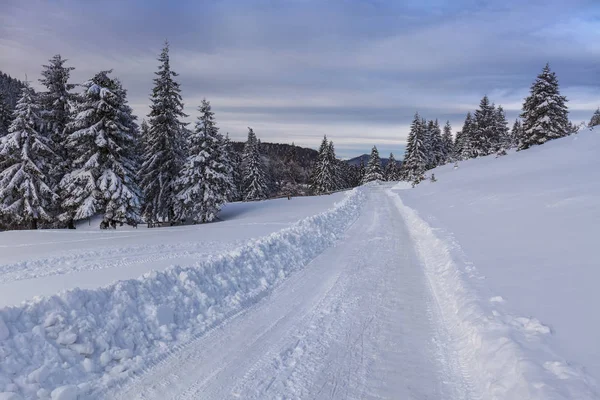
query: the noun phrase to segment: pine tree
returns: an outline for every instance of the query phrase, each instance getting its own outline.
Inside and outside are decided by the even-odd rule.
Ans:
[[[423,175],[427,166],[427,157],[425,151],[424,139],[426,128],[418,113],[417,112],[411,125],[411,129],[409,134],[402,167],[402,179],[409,181],[414,181],[420,179]]]
[[[341,189],[344,185],[343,180],[342,173],[339,161],[336,156],[334,144],[332,140],[330,140],[328,146],[327,155],[329,162],[332,166],[332,170],[334,179],[334,186],[333,190],[337,190]]]
[[[361,155],[360,162],[358,168],[358,179],[359,185],[363,183],[362,182],[365,176],[366,172],[366,167],[364,161],[364,160]]]
[[[495,135],[499,138],[495,144],[494,149],[497,154],[506,154],[506,150],[511,149],[513,141],[511,135],[502,106],[498,106],[495,111]]]
[[[442,159],[443,163],[447,163],[451,161],[453,154],[453,148],[454,144],[452,136],[452,129],[449,121],[447,121],[444,127],[442,137],[442,154],[443,158]]]
[[[175,218],[175,206],[176,202],[175,183],[186,155],[184,150],[186,129],[180,119],[185,117],[179,84],[173,79],[179,75],[170,69],[169,46],[166,42],[158,60],[160,64],[154,83],[149,116],[149,129],[144,141],[145,149],[139,177],[145,200],[143,215],[149,223],[154,221],[173,222]]]
[[[335,160],[335,154],[325,135],[319,149],[318,157],[311,178],[311,188],[314,194],[318,194],[329,193],[337,189],[337,182]]]
[[[247,141],[244,148],[242,163],[243,163],[243,198],[245,201],[266,199],[268,195],[268,190],[265,175],[264,166],[261,159],[260,152],[260,143],[251,127],[249,129]]]
[[[523,133],[522,129],[522,125],[519,119],[515,119],[510,135],[511,141],[511,148],[513,148],[517,147],[521,139],[521,137]]]
[[[3,92],[0,89],[0,138],[7,135],[12,121],[12,112]]]
[[[434,121],[430,121],[429,125],[430,137],[430,147],[429,149],[430,153],[429,157],[430,161],[429,169],[434,168],[444,163],[444,147],[441,130],[437,119]]]
[[[73,154],[73,170],[63,178],[60,184],[63,195],[62,206],[65,211],[61,217],[65,221],[86,219],[97,214],[103,214],[102,228],[115,227],[124,223],[135,225],[140,219],[140,191],[135,181],[136,165],[135,159],[136,139],[134,129],[137,129],[130,108],[127,104],[126,93],[118,80],[109,77],[110,71],[102,71],[83,84],[84,92],[75,107],[75,118],[66,127],[67,135],[66,149]]]
[[[484,96],[480,103],[479,109],[475,111],[474,121],[471,125],[471,144],[474,151],[478,156],[485,156],[493,153],[499,141],[495,130],[496,126],[495,124],[496,114],[495,108],[493,104],[490,104],[488,97]]]
[[[544,143],[549,140],[555,139],[566,136],[569,131],[568,109],[566,104],[567,100],[566,97],[560,95],[559,86],[555,73],[550,70],[549,64],[547,64],[532,85],[530,90],[530,94],[525,100],[521,116],[523,120],[523,132],[519,145],[519,150],[523,150],[535,145],[539,145]]]
[[[463,160],[464,135],[462,131],[458,131],[455,137],[452,155],[452,160],[455,161],[459,161]]]
[[[0,216],[5,226],[29,224],[30,229],[37,229],[39,222],[50,222],[53,218],[51,211],[58,197],[51,184],[50,167],[57,162],[58,157],[53,150],[53,144],[50,138],[43,134],[39,130],[42,125],[39,102],[31,88],[27,85],[22,89],[22,94],[14,112],[14,119],[9,128],[9,133],[0,139]]]
[[[476,122],[473,118],[470,112],[468,112],[463,127],[462,131],[461,144],[461,153],[460,160],[466,160],[472,158],[476,158],[479,154],[479,153],[474,144],[476,133],[475,133],[477,126]]]
[[[377,149],[375,145],[372,149],[369,160],[366,167],[365,175],[362,181],[363,184],[374,181],[384,181],[385,179],[382,169],[381,160]]]
[[[76,98],[71,92],[76,85],[68,83],[73,67],[67,67],[64,65],[67,60],[63,59],[60,55],[56,55],[50,60],[48,65],[43,65],[42,78],[38,81],[47,88],[46,92],[41,93],[42,115],[45,125],[44,129],[61,151],[60,152],[65,158],[64,145],[66,142],[65,131],[66,125],[71,121],[71,105]]]
[[[239,172],[237,154],[233,151],[228,132],[224,137],[220,134],[220,145],[223,162],[225,166],[227,181],[227,188],[226,192],[228,201],[233,201],[239,197],[238,188],[236,183],[239,179]]]
[[[399,170],[397,162],[392,152],[390,154],[387,165],[386,165],[384,173],[385,179],[387,181],[395,181],[399,180]]]
[[[600,108],[597,108],[597,109],[594,113],[588,125],[590,127],[592,127],[600,125]],[[1,109],[0,111],[0,116],[1,114]]]
[[[223,204],[225,204],[230,190],[229,170],[223,152],[224,148],[223,141],[216,125],[210,103],[204,99],[199,108],[200,115],[196,123],[195,129],[188,138],[188,156],[182,168],[176,183],[178,203],[176,209],[177,218],[190,219],[195,223],[211,222],[216,218]]]

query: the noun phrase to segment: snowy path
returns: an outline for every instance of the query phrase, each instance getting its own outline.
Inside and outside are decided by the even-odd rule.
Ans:
[[[396,206],[382,188],[372,188],[360,217],[348,231],[346,239],[324,252],[310,264],[289,278],[265,299],[235,316],[195,341],[177,350],[128,384],[105,395],[107,399],[225,399],[232,398],[255,399],[311,398],[322,399],[466,399],[469,392],[458,367],[447,353],[447,336],[439,322],[438,310],[405,226]]]

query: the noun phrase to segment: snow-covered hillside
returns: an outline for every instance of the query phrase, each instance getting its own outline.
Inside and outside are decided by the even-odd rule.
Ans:
[[[102,231],[81,226],[75,231],[1,232],[0,298],[5,306],[0,308],[0,400],[43,399],[59,400],[106,399],[248,399],[365,398],[471,400],[599,400],[600,350],[595,339],[600,323],[593,308],[599,302],[597,260],[594,245],[600,235],[599,134],[587,131],[500,158],[486,157],[434,169],[438,182],[425,181],[413,189],[406,183],[372,183],[337,195],[228,205],[222,213],[225,222],[188,227]],[[19,304],[34,294],[49,294]],[[70,291],[55,294],[63,286]]]
[[[483,310],[482,318],[491,318],[486,324],[496,323],[499,330],[506,329],[506,335],[496,332],[501,337],[513,337],[506,343],[520,347],[521,362],[536,362],[565,382],[571,377],[585,380],[587,375],[600,380],[600,346],[598,340],[600,329],[600,314],[594,310],[600,302],[600,259],[597,246],[600,235],[600,132],[585,130],[578,134],[498,158],[492,156],[461,162],[457,170],[451,164],[432,170],[438,180],[435,184],[427,180],[414,189],[400,191],[403,203],[412,208],[434,228],[436,235],[445,241],[469,286],[475,289]],[[516,360],[507,359],[512,368],[521,368]],[[514,334],[511,326],[524,330],[525,334]]]

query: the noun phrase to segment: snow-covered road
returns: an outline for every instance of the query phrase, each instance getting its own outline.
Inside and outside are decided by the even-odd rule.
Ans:
[[[282,283],[271,294],[194,341],[180,348],[128,383],[105,394],[108,399],[339,399],[470,399],[470,390],[454,357],[449,353],[448,336],[440,322],[439,311],[405,225],[396,205],[381,187],[373,187],[368,193],[360,217],[346,233],[346,237]]]

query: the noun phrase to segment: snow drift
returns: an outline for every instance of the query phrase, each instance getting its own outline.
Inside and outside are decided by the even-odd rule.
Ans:
[[[302,220],[288,228],[251,242],[232,252],[214,257],[197,267],[173,267],[161,272],[151,272],[138,279],[121,281],[107,287],[91,290],[73,290],[0,310],[0,399],[39,398],[74,399],[78,396],[95,397],[104,389],[146,367],[177,346],[193,339],[262,298],[291,273],[305,265],[339,238],[358,216],[364,195],[361,188],[348,192],[345,198],[328,211]]]
[[[589,312],[590,305],[599,303],[597,258],[597,240],[600,235],[600,156],[600,135],[586,130],[578,134],[498,158],[492,156],[461,162],[457,170],[451,164],[431,170],[439,180],[434,183],[425,181],[412,190],[407,184],[392,188],[400,209],[409,227],[447,326],[451,328],[467,377],[486,399],[600,399],[597,383],[600,361],[597,333],[600,328],[600,316]]]

